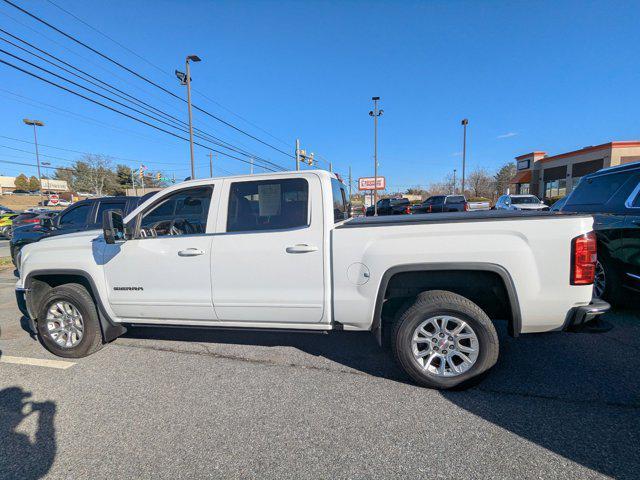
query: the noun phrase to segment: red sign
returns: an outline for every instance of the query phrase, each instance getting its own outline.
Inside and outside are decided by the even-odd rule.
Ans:
[[[56,194],[50,194],[49,196],[49,200],[48,204],[54,206],[58,205],[59,203],[59,196]]]
[[[384,190],[386,187],[386,181],[385,177],[377,176],[377,186],[375,177],[367,177],[359,178],[358,183],[359,190]]]

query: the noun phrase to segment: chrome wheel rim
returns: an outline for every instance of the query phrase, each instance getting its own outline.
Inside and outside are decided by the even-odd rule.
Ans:
[[[606,286],[606,277],[604,269],[601,263],[597,261],[595,272],[593,290],[594,296],[600,298],[604,293]]]
[[[52,340],[59,346],[63,348],[71,348],[77,346],[83,338],[84,330],[84,325],[82,316],[77,308],[69,302],[65,301],[56,301],[51,304],[47,312],[46,321],[46,325],[47,331]]]
[[[479,352],[479,342],[476,334],[469,324],[459,318],[445,315],[440,315],[429,318],[421,323],[414,331],[411,344],[414,358],[417,364],[428,373],[440,377],[454,377],[465,373],[476,363]]]

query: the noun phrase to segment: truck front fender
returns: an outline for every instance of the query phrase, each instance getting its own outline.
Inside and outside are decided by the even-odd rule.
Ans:
[[[38,292],[35,288],[35,281],[44,283],[51,288],[66,283],[80,283],[88,290],[95,303],[98,313],[104,343],[111,341],[125,333],[128,329],[123,325],[113,321],[109,315],[99,295],[93,278],[88,272],[76,269],[47,269],[45,270],[35,270],[28,273],[24,283],[24,290],[27,292],[26,301],[27,310],[32,321],[37,321],[37,300],[43,292]]]

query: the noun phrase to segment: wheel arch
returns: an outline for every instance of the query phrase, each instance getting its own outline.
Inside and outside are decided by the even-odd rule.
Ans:
[[[378,288],[371,329],[374,333],[379,344],[382,344],[383,316],[383,310],[387,300],[395,298],[390,295],[390,287],[399,276],[411,274],[448,275],[452,278],[456,278],[460,280],[469,275],[482,274],[494,277],[499,286],[503,288],[508,318],[508,331],[511,336],[516,337],[520,334],[522,322],[520,307],[514,282],[508,271],[500,265],[491,263],[477,262],[439,262],[437,263],[422,263],[398,265],[390,268],[383,274]],[[442,289],[458,293],[455,288],[438,287],[436,283],[425,290]],[[398,299],[411,297],[416,295],[406,295],[405,297],[399,296]]]
[[[29,273],[25,280],[25,287],[29,293],[27,297],[27,309],[32,320],[37,322],[37,313],[39,301],[50,289],[64,284],[73,283],[77,283],[85,287],[91,296],[96,306],[103,340],[106,343],[111,341],[125,333],[127,329],[124,325],[114,322],[107,312],[103,304],[92,276],[86,271],[74,269],[48,269],[46,270],[35,270]]]

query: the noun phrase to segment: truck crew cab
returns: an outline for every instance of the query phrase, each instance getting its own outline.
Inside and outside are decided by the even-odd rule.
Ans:
[[[350,219],[345,187],[332,174],[322,171],[302,171],[186,181],[156,193],[123,219],[116,211],[104,214],[104,232],[94,230],[47,238],[23,248],[18,258],[17,297],[44,347],[59,356],[76,358],[89,355],[127,330],[129,324],[317,330],[372,331],[380,341],[387,339],[399,364],[419,385],[447,389],[467,382],[490,369],[498,361],[498,338],[491,319],[507,319],[512,335],[568,329],[593,319],[608,308],[606,301],[592,301],[592,285],[596,259],[592,216],[541,213],[493,212],[444,213],[436,216],[396,216]]]

